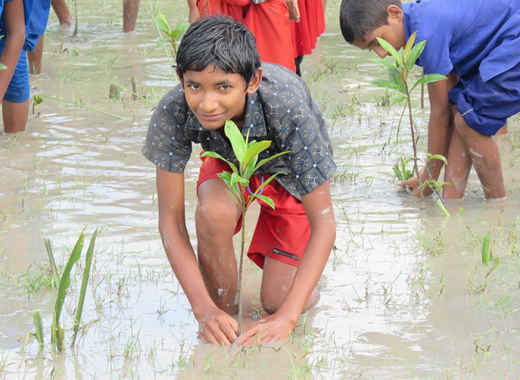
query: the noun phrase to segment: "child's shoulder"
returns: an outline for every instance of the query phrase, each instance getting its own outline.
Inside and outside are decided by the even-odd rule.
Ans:
[[[274,64],[262,63],[263,75],[261,85],[258,91],[259,96],[265,109],[283,109],[289,114],[299,108],[303,111],[312,105],[312,98],[309,89],[304,81],[293,72],[282,66]]]
[[[178,84],[174,87],[163,96],[158,104],[155,109],[154,114],[170,118],[175,118],[178,122],[182,122],[186,119],[189,112],[189,108],[185,98],[185,95],[181,84]]]

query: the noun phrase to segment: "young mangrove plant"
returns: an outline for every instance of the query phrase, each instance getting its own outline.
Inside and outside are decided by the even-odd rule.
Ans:
[[[415,44],[416,36],[415,31],[409,38],[404,48],[398,52],[392,45],[383,39],[378,37],[377,40],[382,48],[386,51],[393,57],[393,62],[382,58],[376,58],[375,61],[385,66],[389,69],[389,79],[374,81],[373,84],[379,87],[395,90],[403,94],[402,100],[405,100],[409,119],[413,151],[413,172],[418,179],[419,176],[417,150],[418,136],[417,129],[414,121],[411,97],[412,92],[417,86],[446,79],[445,75],[437,74],[422,75],[413,85],[409,84],[410,73],[413,69],[417,60],[424,49],[426,42],[425,40]],[[445,215],[448,215],[438,188],[435,184],[435,180],[430,179],[422,186],[429,186],[437,196],[437,203]],[[447,161],[442,155],[430,155],[427,160],[436,159],[440,159],[445,162]],[[425,169],[428,170],[427,164]],[[424,187],[419,189],[422,191]]]
[[[274,209],[275,205],[272,199],[262,194],[262,190],[266,186],[279,175],[286,173],[278,172],[271,175],[253,192],[243,190],[248,189],[250,179],[257,170],[265,164],[272,160],[290,152],[286,151],[279,153],[258,161],[259,154],[271,146],[271,140],[255,141],[249,141],[249,134],[248,132],[245,141],[240,130],[233,121],[227,120],[225,126],[225,134],[231,143],[234,154],[239,164],[238,167],[215,152],[204,152],[202,156],[207,156],[216,158],[222,160],[227,163],[231,170],[231,172],[224,171],[218,174],[228,187],[228,191],[235,203],[240,207],[242,216],[241,239],[238,276],[238,292],[237,296],[239,311],[238,317],[239,331],[239,336],[242,332],[243,312],[241,298],[242,291],[243,261],[245,250],[245,222],[246,212],[255,199],[259,199]]]
[[[398,162],[394,164],[393,169],[394,173],[396,177],[399,181],[405,181],[413,177],[413,171],[408,168],[408,164],[413,160],[413,157],[407,157],[409,158],[401,157]]]
[[[170,44],[170,49],[172,57],[175,57],[177,52],[177,45],[185,31],[189,27],[189,23],[185,22],[181,22],[176,25],[172,27],[168,22],[165,17],[163,13],[158,13],[154,19],[154,22],[161,35],[159,42],[161,44],[166,42]]]
[[[64,350],[64,331],[60,323],[60,319],[66,297],[71,281],[70,277],[74,264],[80,259],[83,248],[84,240],[84,234],[82,231],[74,247],[60,276],[55,261],[50,241],[46,239],[45,243],[54,280],[57,285],[57,292],[53,315],[51,330],[51,343],[54,349],[60,352]],[[71,347],[75,345],[76,340],[79,329],[85,298],[93,258],[95,241],[98,233],[97,229],[92,236],[87,250],[79,298],[74,317],[73,332]],[[40,312],[33,313],[33,319],[36,332],[33,334],[39,343],[41,351],[43,349],[44,339],[42,321]]]

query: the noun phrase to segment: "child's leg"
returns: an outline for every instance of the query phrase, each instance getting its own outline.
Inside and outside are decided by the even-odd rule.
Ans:
[[[123,0],[123,32],[130,32],[134,30],[138,14],[139,8],[139,4],[140,0]]]
[[[218,307],[230,314],[236,314],[239,308],[236,303],[237,283],[237,266],[232,242],[232,238],[241,214],[240,210],[230,197],[224,182],[219,178],[203,178],[206,161],[201,168],[197,193],[198,197],[198,203],[196,213],[196,223],[198,246],[198,257],[201,270],[208,292]]]
[[[44,35],[41,35],[38,41],[34,50],[29,52],[28,50],[27,55],[29,63],[29,72],[32,74],[41,74],[42,63],[43,45]]]
[[[21,103],[17,103],[4,100],[2,104],[3,119],[4,127],[6,133],[14,133],[24,131],[26,126],[28,117],[29,101],[26,101]]]
[[[491,136],[481,134],[468,126],[460,112],[456,112],[454,120],[455,126],[454,135],[458,135],[462,139],[477,173],[483,188],[486,198],[500,198],[506,195],[500,159],[500,154],[496,143]]]
[[[443,198],[448,199],[460,198],[464,196],[464,194],[472,164],[471,158],[461,137],[455,128],[452,134],[450,141],[447,159],[448,160],[448,164],[445,169],[445,182],[447,183],[443,188]]]
[[[264,263],[261,292],[261,299],[263,307],[267,312],[272,314],[275,313],[284,301],[288,293],[292,286],[297,267],[277,260],[267,256]],[[306,311],[315,305],[319,299],[319,289],[316,287],[311,294],[304,307],[304,311]]]
[[[57,15],[60,25],[65,26],[71,26],[72,24],[72,20],[70,12],[65,0],[52,0],[52,2],[51,3],[55,13]]]
[[[25,130],[28,117],[29,99],[30,95],[29,76],[27,61],[25,50],[22,50],[20,57],[3,99],[2,108],[4,128],[7,133],[13,133]]]

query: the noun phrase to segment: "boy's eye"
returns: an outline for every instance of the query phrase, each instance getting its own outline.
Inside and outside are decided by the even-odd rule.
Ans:
[[[189,83],[188,86],[189,89],[192,90],[197,90],[201,87],[197,84],[193,83]]]
[[[219,86],[219,89],[223,91],[229,90],[232,86],[228,84],[223,84]]]

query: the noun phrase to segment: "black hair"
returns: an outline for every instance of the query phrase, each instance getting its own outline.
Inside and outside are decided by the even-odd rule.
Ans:
[[[236,73],[242,75],[247,85],[256,73],[261,64],[254,36],[244,25],[228,17],[222,16],[208,16],[190,25],[180,43],[176,57],[177,73],[181,80],[185,71],[202,71],[209,65],[214,65],[227,73]]]
[[[401,0],[342,0],[340,8],[340,25],[343,36],[348,43],[352,43],[357,40],[361,41],[364,40],[365,36],[377,28],[388,23],[387,14],[387,8],[391,5],[395,5],[402,9]]]

